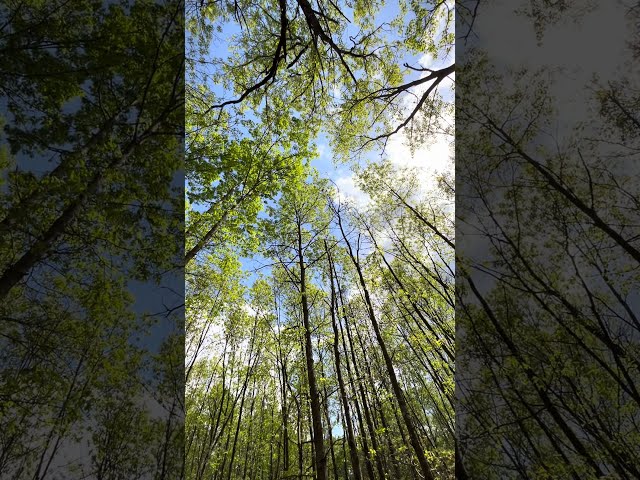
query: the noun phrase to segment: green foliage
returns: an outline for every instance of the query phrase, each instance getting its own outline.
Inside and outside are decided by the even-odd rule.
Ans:
[[[296,126],[280,122],[294,112],[312,135],[322,130],[330,133],[336,152],[344,159],[356,157],[375,147],[383,147],[388,139],[403,126],[430,133],[434,131],[427,120],[439,117],[446,106],[440,99],[437,87],[451,71],[444,69],[428,78],[428,71],[416,63],[416,56],[428,54],[439,61],[445,61],[452,51],[454,7],[446,2],[424,2],[412,1],[384,2],[281,1],[237,1],[203,5],[193,2],[187,10],[190,39],[190,72],[195,84],[214,82],[226,92],[208,96],[206,101],[211,109],[243,113],[248,109],[261,120],[265,128],[283,133]],[[216,50],[218,31],[229,33],[224,51]],[[424,95],[431,108],[426,110],[416,103],[407,110],[407,105]],[[428,95],[422,89],[433,85]],[[412,145],[417,146],[423,139],[419,137]]]
[[[181,91],[182,65],[178,54],[183,29],[176,4],[158,4],[152,1],[3,2],[0,11],[10,22],[3,25],[0,60],[11,67],[3,71],[4,127],[2,165],[7,171],[0,201],[1,343],[0,402],[1,476],[17,480],[25,478],[175,478],[179,471],[180,455],[172,465],[162,453],[181,443],[179,420],[165,432],[165,416],[150,414],[154,394],[174,371],[150,372],[151,352],[133,340],[147,335],[151,322],[135,306],[130,286],[135,281],[155,286],[167,270],[174,268],[183,251],[176,237],[181,229],[182,199],[170,185],[181,164],[181,125],[184,111]],[[70,452],[81,447],[83,454],[71,457]],[[177,385],[170,394],[181,396]]]
[[[628,170],[629,153],[638,149],[629,133],[639,128],[628,114],[639,99],[637,84],[626,75],[607,85],[596,78],[587,82],[580,98],[589,114],[579,121],[558,126],[561,101],[554,93],[562,73],[548,68],[495,69],[480,48],[461,69],[464,82],[457,84],[464,100],[457,119],[459,127],[457,175],[466,189],[456,206],[467,216],[458,218],[460,228],[473,233],[473,248],[467,244],[458,250],[457,323],[461,337],[457,369],[468,374],[459,377],[460,449],[469,478],[620,478],[637,476],[637,442],[638,398],[637,325],[632,291],[638,287],[637,216],[637,173]],[[527,14],[534,18],[539,41],[545,28],[554,23],[580,22],[595,2],[540,2],[528,4]]]
[[[336,159],[354,158],[385,143],[399,123],[412,126],[411,147],[420,147],[439,124],[434,118],[452,113],[436,87],[454,70],[450,65],[428,78],[428,70],[412,70],[418,55],[431,54],[443,63],[452,46],[452,7],[445,3],[362,1],[348,2],[244,1],[188,2],[186,256],[187,359],[186,474],[187,479],[221,478],[419,478],[426,458],[436,479],[453,478],[453,355],[452,248],[437,235],[452,235],[450,192],[421,192],[415,172],[395,169],[390,163],[374,164],[357,178],[374,203],[361,212],[338,204],[339,191],[313,168],[316,154],[313,142],[320,132],[328,132]],[[431,85],[432,89],[414,112],[405,105]]]

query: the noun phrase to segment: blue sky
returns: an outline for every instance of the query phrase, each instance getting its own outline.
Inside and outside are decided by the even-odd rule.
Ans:
[[[419,168],[418,174],[423,175],[425,186],[429,186],[434,177],[433,172],[441,170],[447,166],[450,151],[447,138],[437,139],[434,144],[418,149],[413,156],[406,145],[404,134],[401,132],[392,138],[388,145],[384,156],[398,167],[409,166]],[[312,166],[320,173],[321,177],[330,179],[337,185],[342,195],[349,197],[361,205],[365,205],[368,197],[356,187],[354,175],[349,165],[334,163],[332,149],[326,133],[321,133],[314,139],[319,155],[312,160]],[[222,26],[222,31],[218,34],[211,50],[218,56],[225,56],[229,53],[227,39],[239,31],[238,25],[234,22]],[[452,54],[448,58],[432,59],[428,55],[407,57],[402,61],[412,65],[420,65],[431,68],[440,68],[453,62]],[[233,92],[226,91],[221,84],[210,78],[208,84],[212,91],[218,96],[226,99],[235,98]],[[247,272],[251,272],[265,263],[264,259],[257,257],[242,259],[243,269]],[[396,15],[394,5],[392,1],[378,15],[377,22],[388,22]],[[380,160],[381,152],[373,151],[363,156],[362,163]],[[409,72],[404,81],[410,81],[420,77],[420,72]],[[252,283],[257,275],[251,273],[246,282],[247,286]],[[441,88],[451,100],[453,95],[449,88]],[[357,33],[351,26],[347,33],[354,35]],[[262,275],[268,275],[268,269],[261,269]]]
[[[390,159],[397,166],[408,166],[420,168],[419,172],[424,175],[424,184],[428,185],[433,177],[433,172],[442,170],[446,166],[449,153],[449,146],[444,139],[437,140],[434,145],[417,150],[413,156],[406,145],[404,136],[401,132],[392,138],[388,145],[384,156]],[[349,165],[343,164],[336,164],[333,160],[333,154],[329,140],[325,133],[321,133],[314,139],[318,152],[318,157],[312,160],[312,166],[317,169],[321,176],[332,180],[338,187],[342,195],[349,197],[361,205],[365,205],[368,197],[357,188],[354,175]],[[222,25],[222,30],[217,36],[211,51],[220,56],[227,56],[229,52],[227,39],[240,31],[239,26],[234,22]],[[439,68],[447,65],[452,61],[451,54],[448,58],[434,59],[427,55],[408,57],[403,60],[412,65],[420,65],[432,68]],[[396,14],[395,3],[391,2],[378,13],[377,24],[390,21]],[[265,260],[258,257],[242,259],[243,269],[249,273],[264,264]],[[220,83],[215,83],[215,79],[210,79],[209,86],[214,93],[223,98],[234,98],[233,92],[227,92]],[[381,159],[381,152],[369,152],[363,156],[362,162],[375,161]],[[420,72],[409,72],[404,81],[410,81],[420,77]],[[354,27],[349,27],[346,33],[354,36],[357,32]],[[257,275],[250,274],[246,283],[251,284]],[[445,94],[452,99],[452,91],[447,88]],[[268,274],[268,269],[261,269],[262,274]]]
[[[356,197],[361,196],[354,184],[352,173],[348,165],[336,165],[333,161],[332,150],[326,134],[322,133],[314,139],[318,149],[319,157],[312,160],[312,165],[320,172],[321,176],[333,180],[346,194]],[[434,166],[436,170],[443,168],[447,156],[446,147],[442,144],[436,146],[429,151],[425,149],[418,150],[412,158],[408,148],[404,148],[404,139],[402,132],[393,138],[385,156],[397,165],[423,167],[428,163],[425,157],[430,157],[430,162],[434,163],[433,156],[437,158]],[[235,21],[222,25],[222,31],[218,34],[211,51],[220,56],[225,57],[229,53],[227,39],[241,30]],[[402,61],[412,65],[420,65],[432,68],[439,68],[448,64],[453,60],[452,55],[447,58],[433,59],[426,56],[409,56]],[[391,21],[396,14],[396,6],[394,2],[389,2],[379,13],[376,20],[376,24]],[[209,85],[213,92],[223,98],[234,98],[233,93],[225,90],[223,86],[211,79]],[[364,156],[363,162],[380,160],[380,152],[370,152]],[[406,77],[407,82],[421,77],[419,72],[410,72]],[[354,35],[358,32],[353,25],[347,28],[347,35]],[[441,89],[448,98],[452,99],[452,91],[447,88]],[[349,10],[345,10],[348,17]]]
[[[419,174],[424,175],[424,182],[425,186],[429,185],[435,171],[441,170],[446,166],[449,155],[449,146],[446,139],[439,139],[433,144],[417,150],[413,157],[406,145],[404,135],[400,133],[392,138],[387,147],[385,156],[398,166],[409,166],[419,168]],[[320,173],[321,177],[330,179],[337,185],[342,194],[351,198],[362,206],[368,198],[356,187],[354,175],[349,165],[334,163],[332,149],[326,133],[321,133],[313,140],[317,147],[318,156],[312,160],[312,166]],[[452,57],[441,59],[433,59],[425,55],[403,59],[409,64],[432,68],[440,68],[449,64],[453,61]],[[242,258],[242,269],[249,274],[245,282],[247,286],[253,283],[257,276],[253,271],[268,261],[258,255],[251,258]],[[213,49],[219,56],[221,52],[228,52],[228,45],[225,39],[239,30],[236,24],[224,26]],[[233,98],[233,93],[224,91],[222,86],[211,81],[209,86],[215,94],[224,98]],[[390,21],[395,14],[393,6],[388,6],[379,13],[378,21]],[[375,161],[381,159],[380,152],[373,152],[367,154],[362,158],[363,162]],[[333,435],[342,436],[342,428],[334,421]],[[419,78],[420,72],[411,72],[404,80],[409,81]],[[260,269],[260,274],[269,276],[269,268]],[[448,96],[452,100],[452,93],[449,89]],[[351,34],[358,33],[352,30]]]

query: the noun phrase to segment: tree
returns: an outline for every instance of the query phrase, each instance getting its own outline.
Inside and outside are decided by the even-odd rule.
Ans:
[[[406,128],[437,130],[440,122],[434,122],[446,106],[437,89],[454,70],[452,62],[440,68],[428,68],[415,63],[415,56],[425,54],[445,58],[453,49],[452,27],[454,7],[446,2],[397,2],[357,2],[351,4],[330,1],[280,0],[269,2],[214,2],[189,4],[189,25],[192,36],[191,65],[200,84],[219,77],[226,93],[207,98],[211,111],[236,107],[241,111],[249,106],[267,126],[296,111],[304,125],[316,132],[321,126],[333,134],[338,152],[348,158],[375,146],[384,146],[389,137]],[[234,29],[235,34],[228,42],[228,56],[212,54],[211,49],[221,29]],[[327,109],[335,113],[333,120],[325,118]]]
[[[391,163],[375,164],[357,177],[373,201],[370,208],[336,207],[341,194],[313,167],[320,149],[314,148],[321,132],[330,134],[334,160],[357,159],[377,147],[382,151],[390,136],[402,133],[417,150],[433,132],[451,134],[448,81],[455,68],[450,59],[452,6],[445,2],[425,5],[412,2],[394,4],[329,2],[190,2],[187,6],[188,39],[187,138],[188,183],[187,298],[187,479],[301,478],[336,479],[453,478],[453,245],[452,210],[437,199],[442,193],[419,191],[414,172],[397,171]],[[416,56],[431,52],[439,64],[428,65]],[[261,347],[259,359],[251,354],[259,337]],[[451,195],[451,178],[441,181]],[[264,179],[267,165],[275,173]]]
[[[166,314],[170,331],[176,315],[165,311],[154,317],[135,305],[129,282],[136,281],[150,288],[161,283],[171,285],[162,274],[175,267],[182,245],[177,241],[182,209],[181,189],[172,189],[172,179],[181,165],[182,121],[182,56],[180,50],[182,4],[75,2],[5,2],[0,8],[3,18],[0,45],[4,126],[3,151],[4,182],[0,203],[0,334],[2,338],[2,370],[0,374],[0,469],[5,478],[115,478],[151,475],[160,478],[176,478],[176,467],[160,453],[180,445],[179,411],[170,409],[180,390],[163,388],[175,372],[168,368],[153,373],[153,350],[161,346],[134,343]],[[117,445],[145,448],[136,455],[116,459],[107,451]],[[70,461],[64,457],[80,444],[84,449],[83,455]]]
[[[319,254],[315,251],[321,251],[316,241],[328,226],[328,219],[322,215],[325,193],[320,185],[310,184],[300,180],[284,190],[279,203],[280,208],[273,218],[274,224],[272,228],[276,235],[275,254],[300,296],[302,327],[304,331],[304,347],[312,422],[312,439],[315,452],[313,467],[318,480],[325,480],[327,476],[327,458],[325,448],[320,393],[318,386],[313,347],[309,292],[309,278],[308,269],[319,260]]]
[[[458,144],[459,211],[461,226],[457,252],[456,318],[464,343],[460,343],[457,370],[469,372],[458,377],[462,420],[459,424],[461,455],[466,469],[472,477],[495,478],[633,478],[639,474],[633,460],[638,454],[633,426],[638,417],[636,316],[629,293],[637,283],[636,174],[621,167],[638,150],[626,136],[635,126],[629,109],[634,103],[634,86],[620,90],[621,83],[589,80],[581,98],[591,114],[588,120],[570,123],[562,130],[555,128],[562,104],[552,89],[560,77],[554,69],[496,68],[489,66],[487,54],[480,47],[471,51],[459,77],[468,79],[457,86],[463,100],[458,121],[463,133]],[[570,10],[564,4],[552,12],[532,11],[541,34],[550,22],[567,21]],[[587,12],[592,2],[579,2],[570,8]]]

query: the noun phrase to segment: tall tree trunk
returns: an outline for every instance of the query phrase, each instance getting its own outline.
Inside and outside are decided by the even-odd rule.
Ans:
[[[260,349],[256,354],[255,358],[252,363],[252,357],[254,353],[254,346],[256,339],[256,331],[258,323],[258,318],[257,315],[252,329],[249,350],[247,372],[241,395],[241,401],[239,407],[238,419],[233,442],[232,449],[229,461],[229,469],[227,477],[227,480],[231,480],[232,473],[234,466],[234,462],[240,430],[242,424],[243,412],[246,396],[247,388],[254,369],[259,361],[260,353]],[[255,377],[254,379],[254,386],[255,384]]]
[[[59,164],[52,170],[45,175],[40,183],[38,183],[30,193],[24,197],[19,198],[15,203],[10,206],[0,222],[0,234],[4,235],[20,224],[24,222],[24,216],[29,214],[32,209],[42,205],[46,198],[51,199],[51,185],[44,181],[46,179],[59,179],[66,180],[70,172],[77,170],[78,166],[77,161],[82,162],[94,147],[98,145],[111,136],[116,118],[122,112],[117,112],[108,118],[79,150],[67,153],[61,155]],[[43,183],[47,188],[43,189]],[[136,100],[132,105],[138,103]],[[61,183],[66,186],[66,182]]]
[[[248,463],[249,453],[251,449],[251,443],[250,441],[252,433],[254,423],[253,418],[254,414],[255,402],[257,394],[256,385],[256,381],[254,377],[254,382],[251,394],[251,400],[249,416],[249,425],[247,435],[247,439],[245,447],[245,452],[243,464],[243,471],[242,476],[243,480],[247,479],[246,478]]]
[[[5,298],[11,289],[25,277],[37,263],[41,261],[55,244],[60,240],[66,230],[78,217],[92,195],[99,191],[103,184],[107,173],[121,168],[129,159],[134,152],[153,135],[162,123],[162,116],[154,121],[144,133],[132,139],[123,146],[121,154],[107,165],[105,169],[95,172],[85,187],[62,211],[56,219],[37,239],[21,257],[14,263],[7,267],[0,278],[0,299]]]
[[[333,274],[334,270],[330,252],[325,240],[325,247],[327,254],[329,265],[329,273],[331,296],[331,314],[332,326],[334,337],[333,349],[334,355],[334,361],[343,408],[346,427],[346,436],[349,448],[350,458],[355,480],[362,480],[362,476],[360,466],[355,440],[349,405],[349,401],[347,397],[342,373],[339,350],[339,337],[336,316],[336,310],[337,302],[333,279]]]
[[[325,412],[325,418],[327,422],[328,435],[329,445],[329,451],[331,458],[334,476],[337,480],[338,476],[337,465],[335,456],[333,436],[330,415],[328,405],[328,395],[326,387],[324,387],[323,392],[326,400],[325,403],[324,414]]]
[[[213,237],[226,220],[231,210],[227,209],[223,214],[212,226],[202,238],[185,254],[184,261],[184,265],[190,262],[206,245]]]
[[[344,321],[350,348],[347,347],[343,329],[341,324],[338,325],[340,329],[343,347],[345,351],[349,351],[354,372],[353,374],[348,359],[345,363],[349,380],[354,390],[355,407],[358,420],[360,436],[361,441],[365,455],[365,465],[368,478],[372,480],[375,479],[372,463],[368,454],[369,449],[364,420],[358,400],[358,392],[363,403],[363,407],[366,412],[366,398],[362,384],[360,371],[353,347],[354,344],[351,333],[349,320],[343,307],[343,317]],[[338,278],[336,275],[336,281],[341,304],[344,308],[344,300]]]
[[[286,386],[288,382],[288,379],[285,360],[281,357],[282,366],[281,370],[282,378],[282,385],[281,389],[282,405],[281,411],[282,419],[282,444],[283,470],[286,472],[289,468],[289,445],[288,422],[287,390]]]
[[[327,462],[325,452],[322,421],[322,415],[319,395],[315,373],[311,336],[310,318],[310,314],[307,295],[306,276],[306,266],[304,260],[304,254],[302,246],[302,233],[301,224],[298,222],[298,254],[300,273],[300,287],[305,346],[305,355],[308,378],[310,399],[313,435],[312,440],[314,448],[314,464],[317,480],[327,480]]]
[[[392,361],[381,332],[359,262],[355,256],[346,235],[339,214],[338,217],[338,224],[344,240],[347,246],[349,256],[358,274],[360,285],[363,291],[365,301],[368,313],[375,335],[378,344],[380,348],[391,383],[392,388],[408,431],[410,443],[415,453],[423,475],[426,480],[434,480],[429,463],[422,448],[419,437],[409,410],[404,394],[397,377]]]

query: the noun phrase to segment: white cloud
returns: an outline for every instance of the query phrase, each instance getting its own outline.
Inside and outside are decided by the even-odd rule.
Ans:
[[[250,317],[254,317],[256,316],[258,312],[252,306],[247,303],[242,304],[242,308]]]
[[[358,207],[363,207],[372,201],[371,200],[370,196],[361,190],[356,184],[354,173],[350,172],[343,176],[341,176],[334,180],[338,190],[338,197],[340,201],[351,201]]]
[[[327,145],[324,143],[318,143],[316,147],[318,156],[318,158],[323,158],[327,152]]]
[[[428,141],[421,145],[412,152],[409,146],[409,140],[406,129],[402,129],[388,140],[385,150],[385,156],[395,165],[401,168],[408,167],[417,169],[419,174],[422,178],[421,185],[425,193],[435,188],[437,175],[452,167],[450,160],[452,153],[452,137],[440,134],[432,136]],[[349,199],[354,202],[356,206],[363,207],[371,202],[371,198],[356,186],[356,178],[354,173],[339,171],[331,175],[337,185],[339,198],[343,201]],[[407,95],[402,102],[407,115],[415,108],[417,100],[428,87],[429,82],[414,89],[415,95]],[[419,65],[425,68],[441,68],[440,61],[429,53],[425,53],[418,60]],[[439,85],[438,90],[448,98],[453,98],[453,80],[446,79]],[[454,120],[453,115],[446,115],[442,119],[453,126]],[[425,78],[430,72],[423,72],[420,76]]]
[[[424,53],[418,60],[419,65],[423,67],[424,68],[432,68],[432,66],[436,60],[430,53]]]
[[[395,165],[400,168],[404,167],[415,168],[422,179],[421,184],[423,192],[432,191],[436,186],[436,179],[438,175],[451,168],[450,158],[452,154],[451,138],[444,135],[436,135],[428,142],[415,149],[413,154],[408,144],[408,137],[403,129],[389,139],[385,151],[386,157]],[[351,199],[359,207],[366,206],[372,199],[356,186],[356,178],[354,172],[344,172],[334,180],[339,190],[339,196],[341,200]],[[446,120],[453,123],[453,118],[447,118]]]
[[[436,175],[451,167],[450,158],[452,154],[452,139],[449,135],[439,134],[431,136],[426,142],[415,149],[413,153],[409,147],[409,139],[405,128],[392,137],[387,144],[386,155],[392,163],[400,167],[406,167],[417,168],[423,179],[422,186],[425,191],[432,190],[436,185]],[[415,107],[415,96],[406,98],[405,107],[407,113]],[[453,115],[445,114],[442,117],[444,122],[453,125],[454,121]],[[451,89],[451,81],[446,80],[439,86],[439,90]],[[419,87],[415,92],[418,97],[430,86],[426,84]]]
[[[407,143],[407,136],[402,132],[399,133],[388,142],[386,154],[391,162],[399,167],[407,167],[416,168],[424,180],[422,184],[424,191],[433,189],[436,185],[436,175],[450,168],[450,162],[451,150],[450,139],[443,135],[439,135],[433,139],[433,141],[419,147],[412,153]]]

